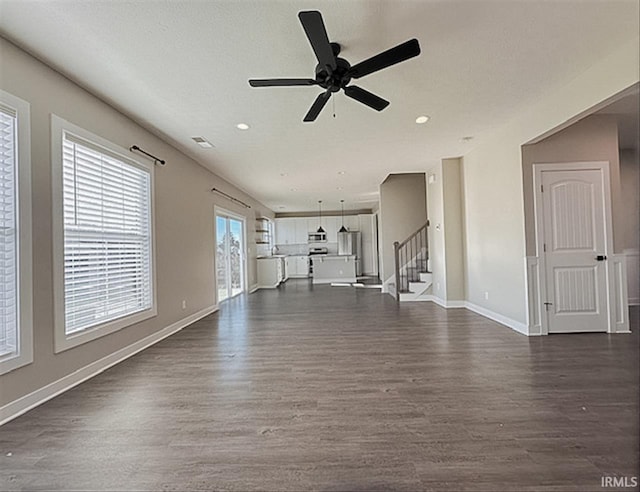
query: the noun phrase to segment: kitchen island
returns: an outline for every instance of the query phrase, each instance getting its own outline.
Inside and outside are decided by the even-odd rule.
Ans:
[[[327,254],[325,255],[315,255],[312,257],[313,265],[313,284],[325,284],[337,282],[342,283],[352,283],[357,281],[356,274],[356,255],[333,255]]]

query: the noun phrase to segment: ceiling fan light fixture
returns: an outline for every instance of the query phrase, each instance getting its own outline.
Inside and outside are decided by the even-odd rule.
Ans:
[[[314,122],[333,94],[342,90],[346,96],[377,111],[383,111],[390,103],[386,100],[356,85],[350,85],[352,79],[357,79],[405,61],[419,55],[421,51],[418,40],[414,38],[377,54],[352,66],[347,60],[338,56],[341,50],[340,43],[330,42],[321,13],[317,11],[301,11],[297,15],[318,62],[315,71],[314,78],[272,79],[250,79],[248,84],[252,87],[320,86],[325,92],[319,93],[304,118],[302,122]]]
[[[418,117],[417,117],[415,121],[418,124],[423,124],[429,121],[430,117],[426,115],[422,115]]]
[[[239,129],[242,130],[247,130],[251,127],[248,124],[244,123],[239,123],[235,126]]]

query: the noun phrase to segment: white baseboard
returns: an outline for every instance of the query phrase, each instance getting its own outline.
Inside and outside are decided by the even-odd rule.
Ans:
[[[433,295],[427,295],[426,300],[432,301],[440,306],[448,309],[457,308],[465,308],[465,301],[458,300],[454,300],[448,301],[437,296]]]
[[[248,293],[251,294],[260,289],[258,284],[254,284],[256,285],[251,286]]]
[[[218,310],[218,305],[213,305],[188,316],[132,344],[87,365],[67,375],[12,402],[0,407],[0,426],[91,378],[103,372],[109,368],[168,337],[204,317]]]
[[[350,277],[348,278],[326,278],[318,279],[314,278],[312,282],[314,285],[318,285],[336,283],[354,283],[358,280],[354,277]]]
[[[467,301],[465,303],[465,307],[470,310],[485,317],[504,325],[521,334],[529,336],[539,335],[540,334],[529,333],[527,326],[523,323],[517,321]]]
[[[465,308],[482,316],[490,319],[508,327],[519,333],[529,336],[537,336],[541,334],[540,332],[530,332],[525,324],[517,321],[474,304],[467,301],[457,300],[448,301],[434,295],[426,295],[419,298],[410,300],[405,302],[427,301],[432,302],[446,309]]]

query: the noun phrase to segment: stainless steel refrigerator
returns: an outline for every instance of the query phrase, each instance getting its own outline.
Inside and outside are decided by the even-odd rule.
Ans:
[[[362,261],[361,238],[360,232],[338,232],[338,255],[355,255],[356,275],[360,277],[362,270],[361,265]]]

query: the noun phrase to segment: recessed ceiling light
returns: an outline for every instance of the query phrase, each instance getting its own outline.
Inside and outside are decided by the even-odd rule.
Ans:
[[[239,129],[242,130],[247,130],[251,127],[248,124],[244,123],[239,123],[235,126]]]
[[[204,138],[199,136],[197,137],[192,137],[192,141],[193,140],[200,146],[204,148],[211,148],[215,147],[208,141]]]
[[[284,177],[288,175],[287,173],[280,173],[280,176]]]
[[[344,175],[345,173],[345,171],[339,171],[338,174],[340,175]]]
[[[341,187],[337,187],[336,190],[340,191],[344,188]]]
[[[423,124],[427,122],[430,118],[429,116],[424,115],[417,117],[416,120],[415,120],[417,124]]]
[[[296,188],[292,188],[291,187],[290,191],[294,192],[298,190]]]

